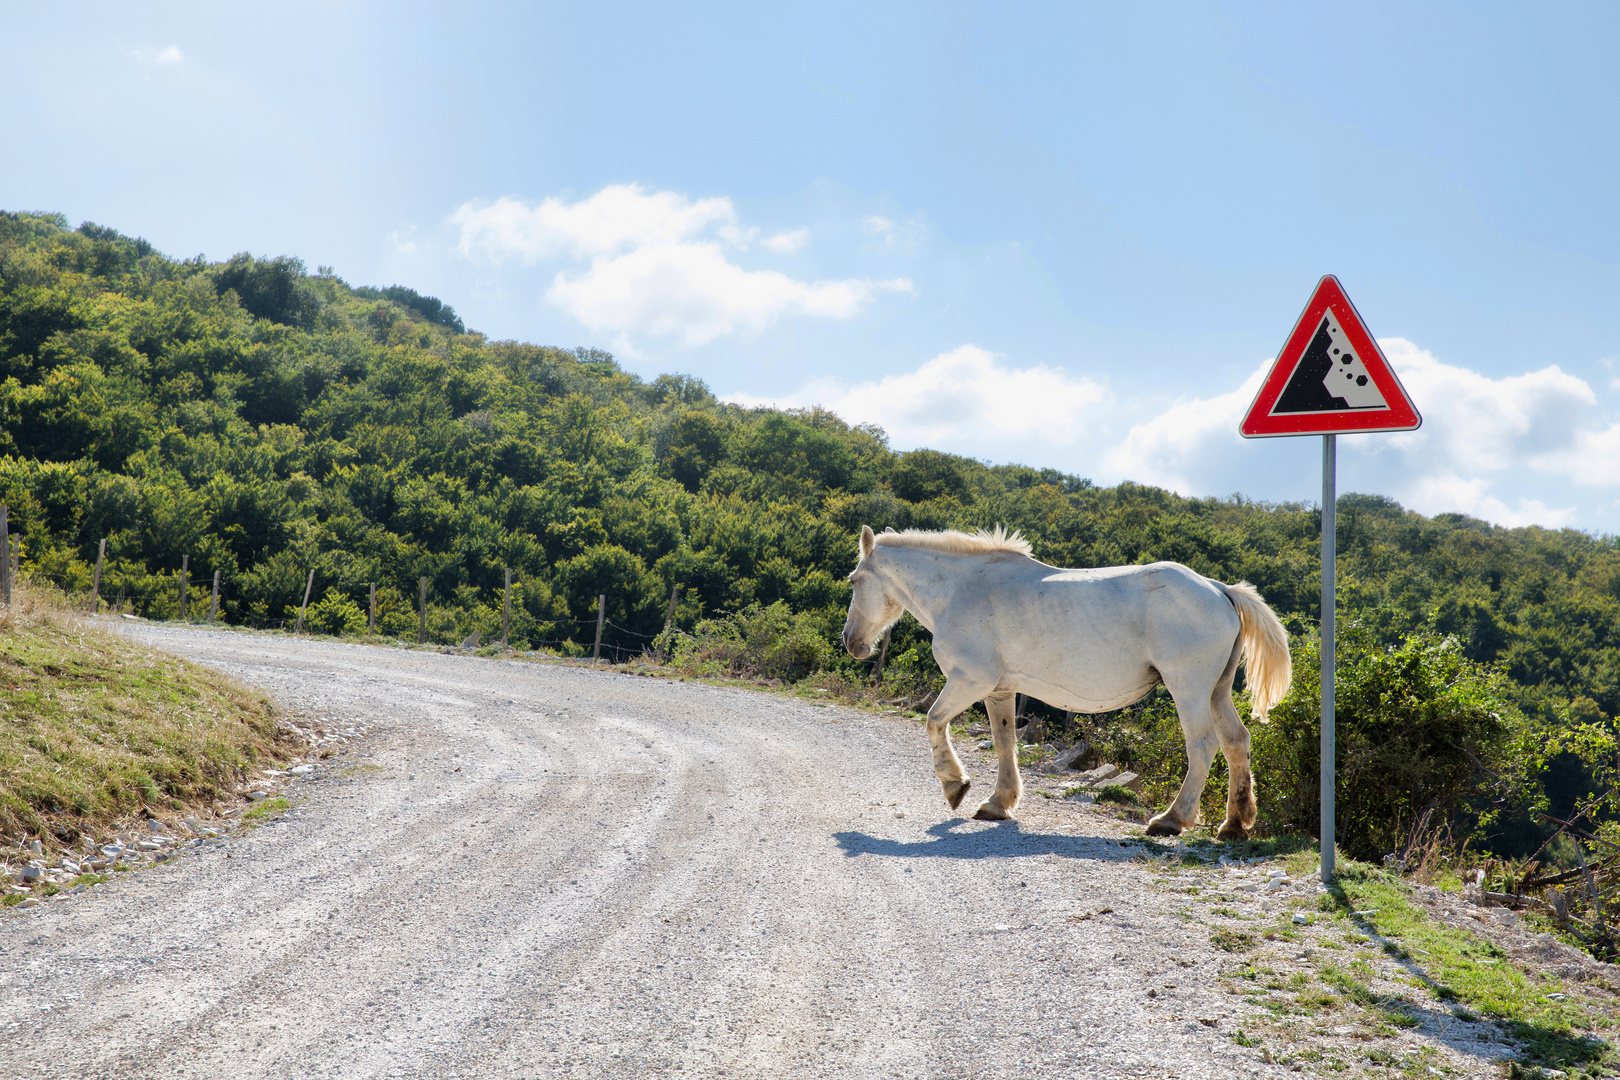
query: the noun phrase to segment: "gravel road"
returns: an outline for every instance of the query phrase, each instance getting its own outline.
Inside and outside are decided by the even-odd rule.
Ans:
[[[918,723],[763,694],[554,665],[141,624],[123,631],[269,690],[291,711],[369,727],[374,733],[289,790],[298,808],[266,826],[0,921],[0,1076],[237,1077],[1216,1077],[1289,1074],[1231,1039],[1236,1006],[1215,975],[1235,958],[1210,947],[1208,930],[1178,913],[1123,823],[1073,804],[1032,797],[1015,823],[968,821],[945,808]],[[982,757],[966,755],[982,787],[993,779]]]

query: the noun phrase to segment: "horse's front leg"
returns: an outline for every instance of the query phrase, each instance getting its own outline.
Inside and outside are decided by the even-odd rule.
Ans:
[[[951,673],[928,713],[927,728],[932,751],[934,770],[942,784],[946,801],[952,809],[957,808],[971,786],[971,781],[964,773],[961,762],[950,742],[948,725],[950,721],[981,696],[987,688],[979,681],[973,680],[958,673]]]
[[[1011,819],[1021,797],[1021,781],[1017,759],[1017,745],[1015,695],[1011,693],[991,695],[984,700],[998,759],[998,775],[995,793],[978,808],[974,815],[976,819],[993,820]]]

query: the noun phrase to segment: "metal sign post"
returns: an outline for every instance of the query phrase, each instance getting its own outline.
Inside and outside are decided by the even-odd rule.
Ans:
[[[1320,872],[1322,884],[1331,884],[1334,875],[1336,838],[1335,815],[1336,752],[1335,731],[1336,495],[1336,435],[1323,435],[1322,458],[1320,661],[1321,709],[1320,716]]]
[[[1335,813],[1336,744],[1335,674],[1336,434],[1415,430],[1422,419],[1374,339],[1334,276],[1322,277],[1238,428],[1244,438],[1321,434],[1323,438],[1322,455],[1320,638],[1320,874],[1324,885],[1332,882],[1335,871],[1336,822]]]

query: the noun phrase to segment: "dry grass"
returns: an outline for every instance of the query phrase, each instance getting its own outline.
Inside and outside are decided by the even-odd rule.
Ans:
[[[47,591],[22,586],[14,590],[13,604],[0,606],[0,831],[14,838],[37,837],[52,848],[75,841],[83,831],[94,834],[131,817],[200,808],[230,793],[250,768],[285,758],[295,747],[281,735],[269,700],[217,673],[92,628]]]

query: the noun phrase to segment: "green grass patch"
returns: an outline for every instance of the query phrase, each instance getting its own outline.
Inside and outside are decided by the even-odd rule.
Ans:
[[[1216,948],[1229,952],[1239,952],[1254,948],[1257,942],[1255,935],[1222,927],[1212,931],[1210,938],[1211,942]]]
[[[1409,970],[1415,983],[1438,1001],[1462,1006],[1454,1012],[1496,1019],[1526,1066],[1576,1072],[1610,1069],[1620,1064],[1620,1057],[1605,1043],[1586,1034],[1600,1027],[1611,1028],[1620,1018],[1620,1008],[1592,1001],[1536,972],[1520,969],[1499,947],[1471,933],[1439,923],[1409,900],[1406,885],[1373,866],[1347,861],[1339,867],[1335,885],[1321,899],[1322,918],[1341,920],[1346,926],[1382,942],[1383,950]],[[1321,977],[1352,1003],[1381,1010],[1395,1024],[1403,1010],[1390,999],[1381,999],[1348,972],[1325,966]],[[1550,1000],[1549,993],[1566,990],[1565,1001]]]
[[[145,808],[168,811],[200,806],[229,794],[252,768],[283,759],[293,747],[279,740],[270,701],[220,674],[88,626],[31,589],[20,589],[17,599],[0,617],[0,786],[0,833],[40,837],[52,848],[105,829]]]
[[[1143,806],[1142,798],[1135,792],[1128,788],[1121,785],[1106,785],[1097,791],[1097,803],[1112,803],[1131,808],[1139,808]]]
[[[272,796],[256,803],[242,814],[240,820],[245,823],[252,823],[261,822],[271,815],[289,810],[292,804],[283,796]]]

